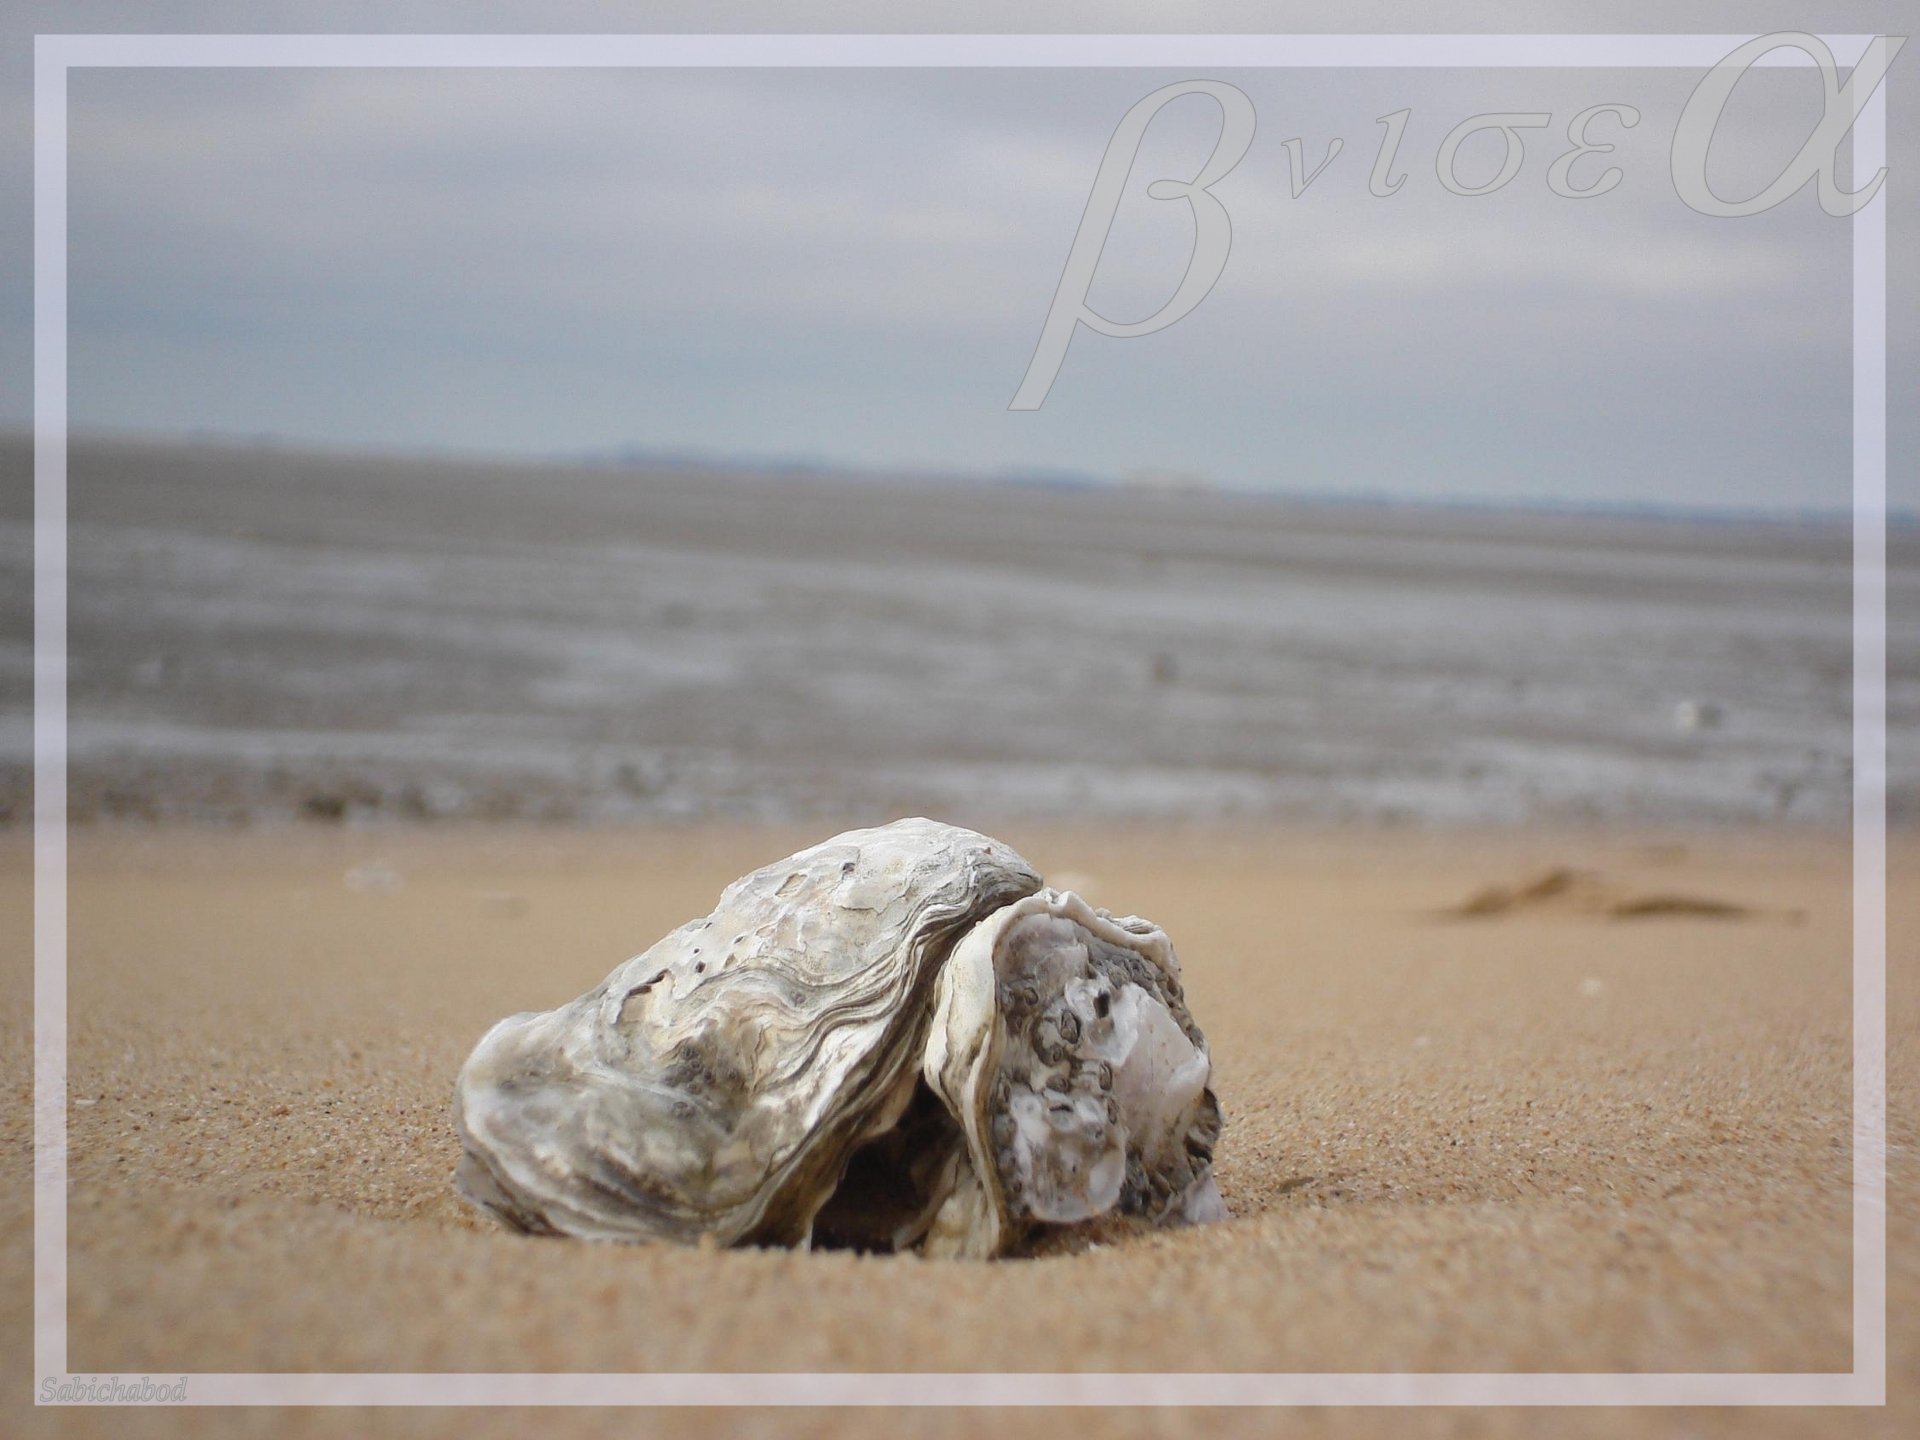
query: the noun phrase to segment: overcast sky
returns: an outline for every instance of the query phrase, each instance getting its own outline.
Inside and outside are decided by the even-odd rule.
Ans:
[[[1214,189],[1233,219],[1234,252],[1206,302],[1164,332],[1127,340],[1080,331],[1041,411],[1009,413],[1109,135],[1132,102],[1195,71],[86,71],[71,88],[71,402],[76,428],[268,436],[331,444],[553,455],[630,449],[936,470],[1182,471],[1230,485],[1355,494],[1786,507],[1844,507],[1850,489],[1849,224],[1823,214],[1811,187],[1769,214],[1734,221],[1696,215],[1675,195],[1667,164],[1674,123],[1699,75],[1680,71],[1209,71],[1252,99],[1260,127],[1244,162]],[[1187,205],[1146,196],[1150,181],[1194,174],[1220,125],[1213,102],[1188,96],[1161,113],[1135,166],[1091,298],[1119,321],[1151,314],[1174,289],[1192,247]],[[1816,72],[1752,74],[1729,108],[1712,155],[1715,189],[1744,196],[1770,179],[1820,113]],[[1488,111],[1550,112],[1514,182],[1488,196],[1451,195],[1434,174],[1440,139],[1464,117]],[[1619,187],[1587,201],[1553,195],[1545,177],[1574,113],[1599,103],[1636,106],[1640,125],[1594,124],[1617,153],[1581,162],[1576,184],[1619,165]],[[1384,114],[1410,107],[1391,199],[1367,193]],[[1316,165],[1336,135],[1344,148],[1301,198],[1290,195],[1288,138]],[[1500,140],[1486,133],[1460,151],[1460,179],[1482,181],[1499,165]],[[1901,470],[1895,500],[1917,499]]]

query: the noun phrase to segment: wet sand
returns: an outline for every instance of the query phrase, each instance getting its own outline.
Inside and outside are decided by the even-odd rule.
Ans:
[[[75,820],[234,822],[267,818],[651,823],[832,821],[845,813],[979,812],[1035,818],[1660,826],[1845,824],[1850,794],[1851,537],[1844,522],[1512,512],[933,480],[305,454],[263,447],[136,444],[78,438],[70,460],[71,807]],[[30,538],[26,447],[0,437],[0,658],[0,825],[26,816]],[[1920,633],[1900,621],[1920,604],[1920,532],[1897,526],[1890,544],[1891,802],[1896,815],[1920,815]]]
[[[449,1085],[470,1044],[499,1015],[568,999],[710,901],[732,876],[818,837],[811,829],[267,828],[247,832],[99,827],[75,832],[71,913],[71,1363],[78,1372],[533,1370],[1811,1371],[1846,1367],[1851,1353],[1849,863],[1845,839],[1816,832],[1365,832],[1012,825],[997,827],[1055,880],[1163,923],[1179,946],[1229,1122],[1217,1159],[1232,1221],[1032,1261],[976,1266],[887,1257],[602,1247],[512,1236],[469,1214],[450,1191]],[[4,1201],[8,1434],[582,1435],[595,1433],[1002,1434],[1541,1434],[1533,1412],[1112,1413],[684,1412],[28,1412],[28,849],[15,836],[0,851],[4,895],[8,1178]],[[1891,1412],[1595,1411],[1554,1417],[1554,1434],[1896,1434],[1917,1412],[1914,1077],[1920,1003],[1920,843],[1900,835],[1893,856]],[[1559,867],[1576,882],[1526,890]]]

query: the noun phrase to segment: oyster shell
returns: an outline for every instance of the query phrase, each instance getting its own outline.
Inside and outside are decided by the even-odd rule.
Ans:
[[[1209,1222],[1227,1214],[1211,1175],[1211,1157],[1222,1126],[1204,1038],[1185,1006],[1174,951],[1162,930],[1136,917],[1116,919],[1071,893],[1043,889],[996,912],[967,934],[942,972],[933,1025],[922,1068],[930,1087],[963,1126],[969,1169],[935,1220],[928,1251],[985,1257],[999,1253],[1033,1224],[1072,1225],[1115,1211],[1153,1221]]]
[[[1205,1042],[1185,1006],[1171,943],[1154,925],[1094,909],[1072,893],[1051,891],[1011,848],[972,831],[915,818],[841,835],[734,882],[709,916],[683,926],[567,1006],[503,1019],[482,1038],[458,1077],[454,1121],[464,1147],[455,1182],[467,1199],[515,1229],[602,1239],[801,1245],[816,1243],[988,1258],[1015,1249],[1038,1230],[1122,1213],[1158,1223],[1224,1216],[1209,1164],[1221,1122]]]

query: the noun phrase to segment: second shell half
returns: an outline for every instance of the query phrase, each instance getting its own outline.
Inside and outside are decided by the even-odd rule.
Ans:
[[[984,1258],[1020,1251],[1049,1231],[1119,1216],[1159,1225],[1224,1217],[1210,1162],[1222,1123],[1205,1040],[1186,1007],[1172,944],[1152,923],[1096,909],[1071,892],[1051,890],[1014,850],[971,831],[918,818],[838,836],[734,882],[709,916],[683,926],[567,1006],[503,1019],[482,1038],[459,1075],[454,1114],[463,1149],[455,1181],[465,1198],[517,1230],[605,1239],[838,1246]]]

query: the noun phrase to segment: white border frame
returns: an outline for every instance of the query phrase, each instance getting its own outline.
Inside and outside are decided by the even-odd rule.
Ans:
[[[34,80],[34,1393],[46,1377],[67,1381],[67,74],[72,67],[1685,67],[1705,72],[1750,35],[37,35]],[[187,1403],[196,1405],[1883,1405],[1886,1398],[1886,187],[1853,216],[1853,1367],[1847,1373],[1703,1374],[189,1374]],[[1886,162],[1886,83],[1873,95],[1854,126],[1854,175],[1873,175]],[[1873,36],[1822,36],[1845,67]],[[1763,64],[1812,63],[1799,51],[1776,51]]]

